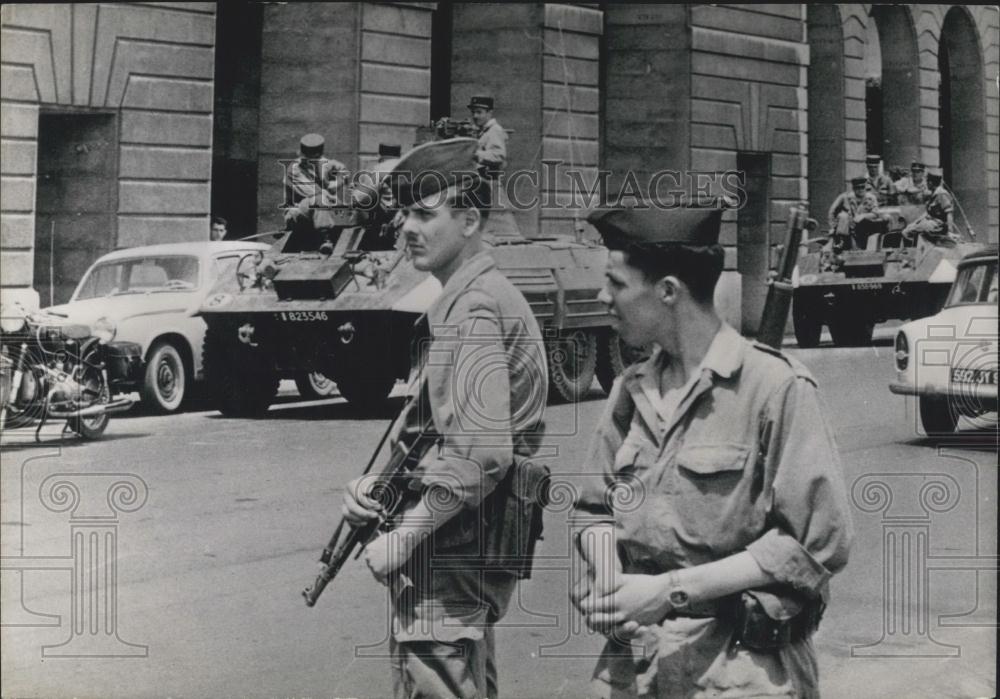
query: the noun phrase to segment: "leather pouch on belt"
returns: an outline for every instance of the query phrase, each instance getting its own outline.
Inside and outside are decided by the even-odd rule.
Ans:
[[[488,499],[484,512],[486,519],[485,556],[488,569],[510,572],[523,579],[530,576],[535,545],[542,535],[544,507],[547,503],[549,474],[549,468],[541,463],[518,459],[508,472],[506,477]]]
[[[775,593],[764,589],[746,590],[740,595],[736,609],[737,621],[737,633],[736,640],[742,645],[750,649],[760,651],[772,651],[789,645],[793,640],[793,627],[796,617],[803,612],[805,605],[798,597]]]

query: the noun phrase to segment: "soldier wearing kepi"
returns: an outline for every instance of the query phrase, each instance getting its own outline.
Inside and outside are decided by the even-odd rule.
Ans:
[[[300,141],[300,157],[287,168],[285,180],[285,205],[289,207],[297,206],[304,199],[312,199],[316,202],[329,203],[336,195],[346,175],[346,170],[344,164],[336,160],[324,157],[325,140],[321,135],[313,133],[304,135]]]
[[[870,154],[866,156],[866,167],[867,171],[866,180],[866,190],[875,193],[878,202],[878,206],[883,207],[891,203],[895,195],[892,181],[887,175],[880,172],[881,157],[877,155]]]
[[[899,205],[924,205],[931,195],[931,191],[925,178],[926,166],[922,162],[915,161],[911,163],[910,177],[904,177],[895,184]]]
[[[505,168],[507,159],[507,136],[506,132],[493,116],[494,108],[494,99],[489,96],[473,96],[468,105],[473,123],[479,130],[476,157],[485,174],[495,178]]]
[[[498,695],[494,648],[494,623],[504,615],[518,578],[527,576],[533,533],[527,545],[521,535],[531,532],[540,512],[515,509],[519,483],[533,483],[540,467],[528,462],[542,434],[542,415],[547,393],[547,371],[540,330],[523,295],[497,269],[481,240],[481,226],[488,213],[488,191],[475,167],[476,140],[461,138],[425,144],[405,154],[389,177],[404,217],[401,231],[415,268],[430,272],[444,288],[425,316],[431,342],[420,349],[412,374],[411,394],[426,401],[440,442],[415,470],[411,487],[420,495],[407,505],[394,530],[379,535],[366,549],[366,560],[375,578],[390,585],[392,599],[391,657],[396,697],[494,697]],[[371,480],[357,479],[345,490],[344,516],[358,525],[378,516],[378,506],[369,496]],[[446,556],[452,565],[440,568],[429,554]]]
[[[851,190],[841,193],[833,202],[828,213],[828,220],[830,232],[837,238],[841,240],[846,240],[852,230],[854,217],[857,213],[866,190],[866,177],[856,177],[851,179]]]
[[[602,298],[624,343],[655,348],[648,360],[629,367],[615,383],[582,466],[593,477],[575,501],[576,515],[586,523],[576,547],[590,573],[570,596],[590,626],[610,636],[594,675],[597,695],[620,697],[818,697],[817,665],[811,639],[826,598],[828,579],[846,565],[851,534],[848,504],[838,454],[820,404],[815,380],[800,363],[769,347],[746,340],[720,319],[712,299],[725,257],[717,242],[722,211],[692,207],[668,210],[610,209],[596,211],[588,217],[610,249]]]

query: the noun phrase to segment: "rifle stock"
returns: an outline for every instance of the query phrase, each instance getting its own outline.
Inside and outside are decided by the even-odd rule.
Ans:
[[[313,583],[302,591],[307,607],[313,607],[325,588],[335,577],[352,554],[363,549],[378,532],[379,528],[390,523],[405,501],[408,490],[408,475],[417,465],[433,444],[438,441],[438,435],[434,431],[430,410],[425,409],[422,422],[416,430],[400,435],[400,439],[394,444],[391,456],[380,472],[377,482],[369,496],[383,504],[385,517],[356,528],[350,526],[345,519],[341,520],[320,558],[321,570]],[[408,403],[386,431],[363,474],[367,474],[393,426],[400,417],[404,417],[418,403],[414,400]]]
[[[792,276],[798,257],[804,230],[813,230],[816,226],[816,222],[808,217],[808,211],[803,206],[791,206],[789,213],[788,232],[776,276],[768,282],[768,290],[757,337],[758,341],[777,349],[781,348],[785,328],[793,294]]]

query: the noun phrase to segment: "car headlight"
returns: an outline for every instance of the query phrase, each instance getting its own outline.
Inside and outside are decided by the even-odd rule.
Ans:
[[[102,317],[96,321],[93,327],[93,333],[98,339],[101,344],[105,344],[109,343],[116,337],[117,327],[113,321],[106,317]]]
[[[904,332],[899,332],[896,337],[894,346],[895,350],[895,360],[896,366],[899,371],[903,371],[907,369],[909,358],[909,352],[908,341]]]
[[[24,327],[26,323],[26,319],[25,315],[19,313],[19,309],[14,309],[8,314],[6,311],[0,319],[0,330],[6,333],[16,333],[21,331]]]

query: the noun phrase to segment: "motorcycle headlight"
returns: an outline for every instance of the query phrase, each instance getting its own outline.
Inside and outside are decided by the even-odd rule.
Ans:
[[[93,333],[98,339],[101,344],[106,344],[110,342],[116,337],[117,327],[113,321],[106,317],[102,317],[96,321],[93,327]]]

